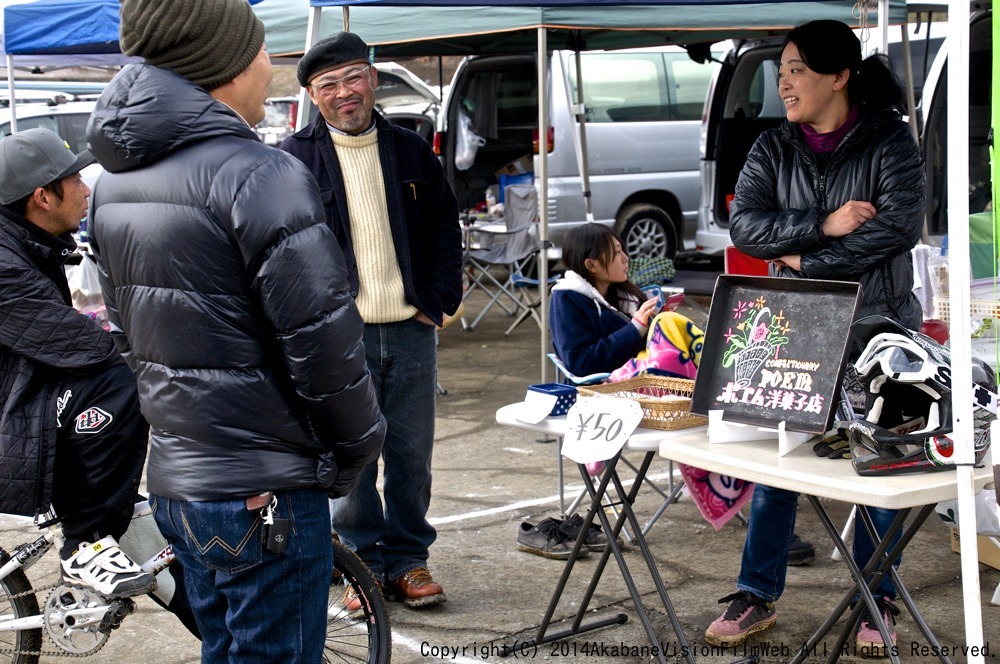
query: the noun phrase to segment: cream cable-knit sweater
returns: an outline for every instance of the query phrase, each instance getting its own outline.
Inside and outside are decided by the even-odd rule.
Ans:
[[[331,138],[340,163],[346,192],[352,241],[360,284],[356,304],[365,323],[390,323],[409,319],[417,313],[417,309],[406,302],[403,282],[392,238],[387,209],[384,180],[380,162],[377,140],[379,132],[373,131],[365,135],[352,136],[330,131]]]

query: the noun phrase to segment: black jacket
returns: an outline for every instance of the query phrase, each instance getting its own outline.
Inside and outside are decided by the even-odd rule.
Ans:
[[[122,362],[109,334],[94,320],[73,309],[63,265],[76,246],[70,236],[56,237],[41,229],[6,207],[0,206],[0,512],[29,515],[47,510],[50,504],[56,443],[56,404],[60,382],[68,375],[103,370]]]
[[[913,294],[913,275],[910,251],[920,239],[923,221],[925,180],[923,162],[909,127],[895,116],[862,114],[857,125],[842,140],[823,169],[819,167],[811,150],[805,144],[800,126],[785,121],[780,127],[764,132],[754,145],[739,178],[731,208],[730,232],[734,245],[747,254],[768,260],[789,254],[801,254],[801,270],[781,269],[776,275],[780,276],[860,282],[864,296],[859,317],[877,314],[886,316],[912,329],[919,329],[922,318],[919,302]],[[825,217],[849,200],[871,201],[878,215],[842,238],[825,238],[820,230]]]
[[[361,319],[349,293],[342,252],[327,224],[314,180],[298,160],[260,143],[253,131],[236,113],[182,77],[150,65],[132,65],[120,72],[104,91],[87,127],[90,148],[107,172],[100,177],[92,195],[92,242],[104,272],[102,284],[110,321],[125,333],[114,336],[138,380],[142,410],[152,428],[147,481],[151,493],[188,501],[232,499],[268,490],[322,487],[339,496],[351,490],[362,467],[378,456],[386,429],[365,364]]]
[[[462,300],[462,238],[458,218],[457,202],[440,164],[427,142],[416,133],[393,125],[374,112],[392,237],[402,275],[406,300],[440,326],[443,313],[453,314]],[[347,260],[352,295],[356,296],[359,288],[358,270],[351,240],[346,194],[338,160],[324,118],[318,113],[314,120],[304,129],[285,139],[279,147],[302,160],[317,179],[328,218]]]

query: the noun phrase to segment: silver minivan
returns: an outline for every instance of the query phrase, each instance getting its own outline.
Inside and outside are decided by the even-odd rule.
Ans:
[[[683,47],[581,52],[586,144],[594,220],[617,228],[630,256],[672,257],[685,248],[692,248],[700,189],[698,138],[706,91],[718,64],[696,62]],[[438,125],[435,145],[463,210],[482,206],[488,187],[532,177],[519,172],[535,168],[532,155],[538,144],[537,73],[535,55],[477,56],[463,60],[456,71]],[[570,108],[577,95],[576,55],[571,50],[551,53],[547,214],[553,259],[559,256],[563,237],[569,229],[586,221],[576,134],[579,128]],[[455,157],[466,147],[457,128],[464,114],[480,139],[472,163]]]

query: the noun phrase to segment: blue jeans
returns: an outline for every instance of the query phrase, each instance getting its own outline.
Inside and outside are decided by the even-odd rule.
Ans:
[[[202,636],[202,661],[217,664],[222,662],[251,664],[295,662],[321,663],[326,633],[327,600],[333,568],[333,549],[329,525],[328,496],[323,490],[277,491],[278,503],[274,516],[290,519],[288,547],[282,555],[267,551],[263,542],[260,512],[246,510],[245,499],[207,502],[188,502],[152,495],[150,500],[158,527],[182,563],[189,600]]]
[[[784,588],[787,566],[787,555],[795,524],[798,501],[798,493],[757,484],[752,500],[747,537],[743,551],[741,568],[737,585],[738,590],[750,592],[768,601],[776,601],[781,595]],[[874,545],[859,517],[854,527],[853,559],[862,570],[874,551]],[[868,508],[877,531],[881,535],[888,531],[897,511],[875,508]],[[885,575],[873,593],[876,597],[895,599],[896,591],[889,576]],[[894,564],[897,568],[901,561],[897,559]],[[898,533],[893,542],[898,540]]]
[[[430,546],[436,538],[436,531],[426,520],[431,494],[431,462],[434,434],[436,367],[436,342],[435,329],[411,319],[398,323],[365,325],[364,335],[367,363],[382,411],[387,421],[387,432],[382,451],[384,508],[377,487],[378,461],[371,462],[362,472],[356,489],[347,496],[331,501],[332,522],[334,529],[349,548],[353,549],[379,579],[394,580],[417,568],[426,566]]]

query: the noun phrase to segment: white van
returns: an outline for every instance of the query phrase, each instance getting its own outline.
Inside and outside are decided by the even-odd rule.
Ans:
[[[683,47],[581,52],[587,152],[594,220],[617,228],[630,256],[671,257],[693,242],[699,195],[698,136],[706,92],[717,63],[696,63]],[[462,210],[482,204],[488,187],[518,180],[517,171],[534,171],[533,143],[537,151],[538,101],[536,56],[528,55],[467,57],[457,68],[439,121],[435,144]],[[570,228],[587,222],[574,135],[578,125],[569,108],[577,93],[575,52],[555,50],[551,55],[549,91],[548,220],[552,259],[561,253],[562,239]],[[460,113],[467,115],[475,132],[484,140],[470,166],[461,170],[456,164],[456,150],[461,148],[459,133]],[[502,171],[509,164],[517,164],[508,175]]]

